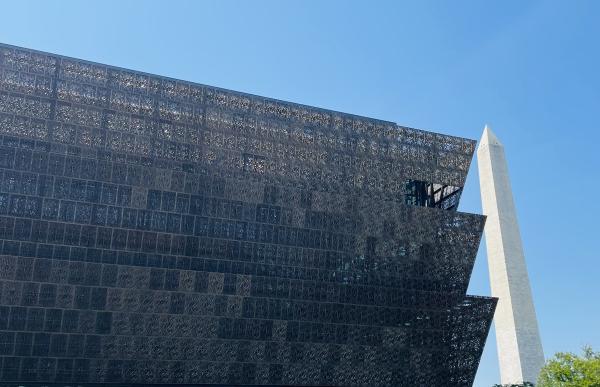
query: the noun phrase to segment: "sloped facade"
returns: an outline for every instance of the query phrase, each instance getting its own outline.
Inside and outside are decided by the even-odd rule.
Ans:
[[[135,385],[408,386],[471,386],[497,300],[465,294],[484,225],[484,217],[455,211],[474,150],[473,141],[403,127],[390,123],[176,80],[0,44],[0,386]]]

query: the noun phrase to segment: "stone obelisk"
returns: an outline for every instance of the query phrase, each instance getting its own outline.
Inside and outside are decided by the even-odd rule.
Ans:
[[[543,353],[522,244],[503,146],[487,125],[477,150],[478,164],[483,212],[487,216],[485,234],[492,296],[499,298],[494,318],[501,379],[502,384],[530,382],[535,384],[539,372],[544,362]]]

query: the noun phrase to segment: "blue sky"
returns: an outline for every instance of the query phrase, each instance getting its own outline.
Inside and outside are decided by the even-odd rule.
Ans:
[[[599,135],[600,79],[600,1],[484,1],[171,1],[22,1],[3,1],[0,42],[23,46],[207,84],[396,122],[402,125],[476,139],[488,122],[505,145],[546,357],[558,351],[577,351],[586,343],[600,350],[600,255],[598,251],[600,210]],[[495,342],[491,332],[474,386],[487,387],[499,381]],[[474,294],[490,294],[485,251],[482,243],[469,290]],[[472,165],[460,210],[481,213],[476,164]]]

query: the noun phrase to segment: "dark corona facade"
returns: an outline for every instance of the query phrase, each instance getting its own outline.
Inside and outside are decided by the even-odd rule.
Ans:
[[[495,299],[465,295],[485,218],[455,211],[474,149],[473,141],[402,127],[392,123],[215,88],[0,44],[0,386],[149,385],[394,386],[471,386],[495,307]]]

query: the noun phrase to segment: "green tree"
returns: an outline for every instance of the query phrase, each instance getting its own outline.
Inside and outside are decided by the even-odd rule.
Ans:
[[[502,384],[504,385],[498,384],[496,384],[492,387],[534,387],[534,384],[529,382],[523,382],[525,383],[517,384]]]
[[[537,387],[600,387],[600,352],[594,352],[590,347],[584,347],[582,356],[571,353],[557,353],[552,359],[548,360],[542,369],[538,378]]]

